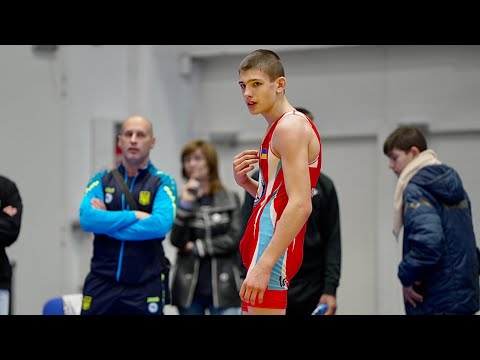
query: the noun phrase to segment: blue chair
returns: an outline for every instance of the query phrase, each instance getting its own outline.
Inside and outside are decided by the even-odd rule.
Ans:
[[[80,315],[81,309],[81,305],[83,296],[80,292],[79,294],[69,294],[61,296],[51,298],[44,304],[43,311],[43,315]]]
[[[64,312],[63,301],[62,297],[55,297],[50,299],[44,304],[43,311],[43,315],[64,315]]]

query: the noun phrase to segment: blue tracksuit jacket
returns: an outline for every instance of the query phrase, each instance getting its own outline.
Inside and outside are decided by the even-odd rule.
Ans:
[[[125,179],[136,202],[138,210],[150,213],[150,217],[145,219],[137,220],[134,212],[129,210],[129,205],[124,194],[110,171],[106,170],[100,172],[93,176],[87,187],[79,209],[81,226],[85,231],[94,233],[93,256],[91,260],[91,272],[125,284],[139,284],[160,276],[162,269],[162,259],[164,254],[162,241],[173,225],[176,211],[177,193],[177,187],[174,178],[167,173],[157,170],[150,162],[145,168],[140,170],[135,177],[129,179],[123,165],[119,165],[118,169]],[[90,200],[97,197],[106,204],[108,211],[92,208]]]

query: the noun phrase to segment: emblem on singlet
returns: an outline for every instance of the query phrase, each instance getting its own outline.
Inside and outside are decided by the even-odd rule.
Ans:
[[[262,148],[261,153],[261,159],[267,159],[267,152],[268,154],[267,148]]]

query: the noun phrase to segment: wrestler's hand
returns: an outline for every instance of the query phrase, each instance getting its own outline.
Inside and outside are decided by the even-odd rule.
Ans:
[[[245,150],[238,154],[234,157],[233,166],[233,172],[235,181],[238,185],[243,187],[243,185],[247,181],[248,177],[247,173],[255,169],[253,165],[257,163],[259,158],[257,150]]]
[[[248,272],[246,277],[242,284],[239,294],[242,301],[255,305],[256,303],[261,304],[263,301],[264,294],[269,282],[270,277],[271,269],[262,267],[260,264],[256,264],[252,270]]]

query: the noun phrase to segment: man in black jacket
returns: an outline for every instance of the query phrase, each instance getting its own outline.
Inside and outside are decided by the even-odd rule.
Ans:
[[[22,212],[23,209],[22,202],[18,189],[15,183],[9,179],[0,175],[0,264],[0,315],[6,315],[11,314],[11,299],[12,267],[7,256],[5,249],[17,240],[20,231]]]
[[[312,202],[312,212],[308,220],[304,243],[304,257],[301,267],[290,283],[288,293],[286,315],[310,315],[319,303],[328,305],[327,315],[334,315],[337,309],[336,296],[336,291],[339,284],[341,265],[341,239],[339,205],[335,186],[329,177],[321,173],[313,193]],[[246,192],[241,212],[243,233],[251,213],[254,198]],[[303,108],[295,108],[299,111],[305,113],[313,122],[313,116],[309,111]],[[258,180],[258,170],[251,176]]]

